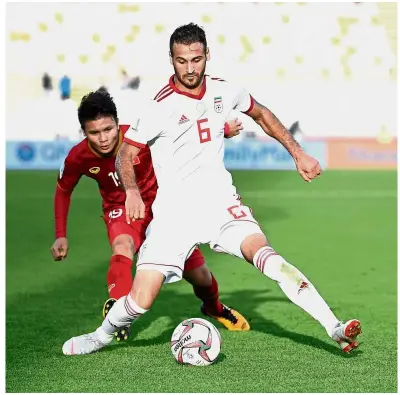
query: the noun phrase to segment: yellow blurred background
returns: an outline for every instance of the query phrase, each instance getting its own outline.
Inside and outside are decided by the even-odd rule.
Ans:
[[[164,85],[173,71],[168,58],[169,36],[177,26],[190,22],[198,23],[205,28],[211,53],[211,60],[206,68],[209,73],[245,86],[258,101],[270,106],[287,124],[301,118],[306,134],[312,137],[327,136],[391,136],[396,134],[397,18],[397,3],[266,3],[7,3],[7,139],[25,138],[28,119],[50,116],[59,113],[55,104],[59,99],[58,82],[63,75],[68,75],[72,85],[71,98],[75,106],[71,106],[71,115],[84,94],[103,85],[118,98],[126,77],[140,76],[140,94],[150,98]],[[45,71],[53,80],[53,105],[44,94],[41,83]],[[245,118],[245,128],[257,128]],[[67,127],[75,129],[76,124],[72,118]],[[42,138],[38,130],[35,137]]]

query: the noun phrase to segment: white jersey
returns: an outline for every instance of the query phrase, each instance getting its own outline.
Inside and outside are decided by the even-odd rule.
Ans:
[[[253,108],[254,100],[246,90],[236,88],[222,79],[205,76],[201,92],[196,96],[179,90],[175,85],[172,76],[169,82],[142,111],[135,120],[130,122],[131,128],[125,135],[124,141],[139,147],[150,146],[153,164],[158,182],[159,187],[158,194],[165,194],[167,190],[175,194],[179,194],[199,196],[201,194],[235,193],[230,173],[224,167],[224,124],[228,120],[232,110],[247,112]]]

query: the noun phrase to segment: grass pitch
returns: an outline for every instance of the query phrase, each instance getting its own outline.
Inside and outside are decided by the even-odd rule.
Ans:
[[[324,329],[304,312],[288,301],[277,285],[249,265],[235,258],[210,252],[208,247],[203,247],[209,266],[220,283],[221,301],[240,310],[249,320],[253,330],[246,333],[227,332],[218,324],[223,339],[222,352],[217,363],[205,368],[178,366],[169,349],[169,340],[175,326],[185,318],[200,316],[199,303],[188,284],[181,282],[164,287],[153,308],[134,324],[132,337],[127,344],[115,344],[101,352],[89,356],[65,357],[61,351],[62,343],[72,336],[94,330],[100,324],[102,305],[107,296],[106,277],[110,253],[96,184],[84,178],[73,195],[69,220],[70,253],[66,261],[53,263],[49,249],[54,240],[52,207],[56,172],[26,172],[8,171],[6,177],[6,391],[11,392],[341,392],[397,392],[397,200],[395,172],[342,172],[326,171],[322,178],[306,185],[295,172],[233,172],[234,178],[244,203],[251,207],[276,250],[301,270],[314,284],[340,319],[359,318],[363,325],[362,344],[356,352],[346,357],[328,337]]]

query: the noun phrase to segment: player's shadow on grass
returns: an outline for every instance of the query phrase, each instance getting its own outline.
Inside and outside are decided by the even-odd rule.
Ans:
[[[105,298],[97,291],[104,286],[104,277],[96,272],[88,283],[86,278],[67,283],[46,293],[22,293],[7,299],[6,320],[7,355],[11,355],[19,349],[30,349],[32,344],[45,356],[51,357],[56,353],[61,355],[61,346],[68,338],[93,331],[101,324],[101,308]],[[142,347],[159,344],[168,344],[173,330],[183,320],[192,317],[203,317],[200,311],[200,301],[191,293],[190,288],[184,289],[180,286],[171,285],[164,288],[150,311],[132,325],[132,335],[127,343],[111,345],[100,352],[110,351],[116,347]],[[285,338],[297,343],[323,350],[336,355],[344,355],[329,339],[323,340],[307,335],[287,330],[275,322],[266,318],[257,311],[258,306],[279,303],[290,303],[286,297],[273,297],[268,289],[258,290],[238,290],[231,293],[224,292],[221,296],[222,302],[242,312],[250,322],[252,330],[276,337]],[[220,329],[224,336],[229,336],[229,332],[213,319],[209,318]],[[245,340],[247,334],[242,332],[243,337]],[[11,341],[17,336],[18,342]]]
[[[199,309],[199,301],[193,296],[183,295],[170,288],[167,286],[152,307],[151,312],[143,316],[132,326],[131,337],[127,343],[117,345],[115,346],[134,347],[145,347],[160,344],[166,344],[170,342],[171,335],[176,326],[185,319],[197,317],[209,319],[212,322],[222,331],[227,331],[223,326],[211,318],[206,317],[202,315]],[[225,292],[221,297],[221,301],[231,307],[239,310],[245,315],[249,322],[252,330],[276,337],[285,338],[297,343],[323,350],[332,354],[347,357],[352,357],[357,354],[346,355],[328,339],[325,341],[308,335],[295,332],[286,329],[275,322],[264,317],[256,311],[257,306],[267,303],[292,303],[285,297],[279,297],[267,295],[272,291],[268,290],[243,290],[230,293]],[[148,328],[152,322],[161,317],[168,317],[167,323],[163,328],[162,332],[155,336],[151,336],[144,338],[139,334]],[[314,320],[310,316],[309,320]],[[242,336],[247,336],[244,332]],[[298,314],[304,314],[302,311]]]

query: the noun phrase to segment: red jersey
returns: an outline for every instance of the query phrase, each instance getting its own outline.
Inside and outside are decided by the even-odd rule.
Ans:
[[[103,157],[96,153],[90,146],[86,138],[72,148],[68,154],[60,171],[58,177],[54,205],[55,216],[56,238],[62,237],[66,237],[66,227],[71,195],[80,178],[84,175],[93,179],[97,182],[102,199],[102,203],[103,213],[113,208],[115,206],[124,206],[126,195],[120,184],[115,168],[115,157],[122,140],[124,134],[129,129],[129,125],[120,125],[120,132],[119,143],[112,156],[107,157]],[[146,207],[151,207],[156,195],[158,186],[152,163],[150,150],[146,145],[139,153],[133,164],[135,168],[136,182],[140,190],[141,196]]]

